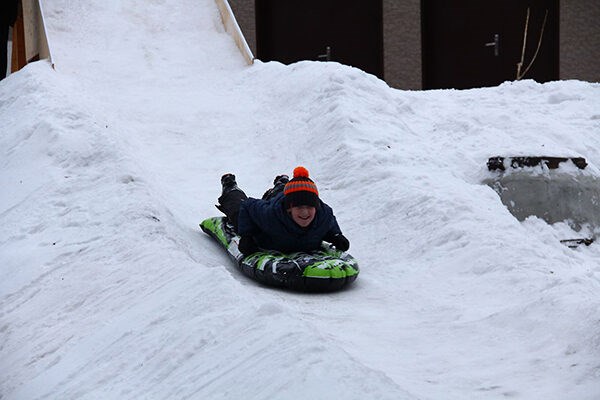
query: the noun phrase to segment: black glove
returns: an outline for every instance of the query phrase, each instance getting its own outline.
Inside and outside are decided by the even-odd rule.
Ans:
[[[350,244],[347,238],[342,234],[336,234],[332,236],[331,236],[326,239],[325,240],[329,242],[339,250],[343,251],[347,251],[349,248]]]
[[[259,247],[256,244],[253,237],[251,236],[242,236],[240,239],[238,246],[239,251],[244,255],[248,255],[259,251]]]

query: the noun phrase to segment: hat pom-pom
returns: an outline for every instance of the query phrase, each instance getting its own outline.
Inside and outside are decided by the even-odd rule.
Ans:
[[[308,178],[309,176],[309,171],[305,168],[303,166],[299,166],[295,168],[293,172],[293,176],[294,178],[303,177]]]

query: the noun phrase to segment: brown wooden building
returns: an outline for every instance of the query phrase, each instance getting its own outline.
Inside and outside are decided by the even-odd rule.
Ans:
[[[575,79],[600,82],[600,2],[596,0],[509,0],[496,1],[474,0],[228,0],[254,56],[263,61],[275,60],[287,63],[303,60],[332,60],[357,67],[384,79],[390,86],[403,89],[468,88],[496,85],[520,77],[541,82],[562,79]]]

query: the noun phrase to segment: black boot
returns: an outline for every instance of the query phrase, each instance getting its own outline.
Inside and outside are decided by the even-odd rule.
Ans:
[[[222,195],[223,195],[234,190],[239,189],[237,185],[236,179],[234,174],[228,173],[229,174],[224,174],[221,178],[222,191]]]
[[[274,197],[279,193],[283,191],[284,188],[286,183],[289,182],[289,177],[286,175],[279,175],[277,176],[276,176],[273,182],[274,187],[269,189],[263,194],[262,199],[265,200],[269,200]]]
[[[289,176],[284,174],[282,175],[280,175],[276,176],[273,182],[274,187],[280,184],[282,184],[284,185],[289,182]]]

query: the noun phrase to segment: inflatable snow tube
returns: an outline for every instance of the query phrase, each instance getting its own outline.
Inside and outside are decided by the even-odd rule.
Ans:
[[[264,284],[292,289],[300,291],[333,291],[342,289],[355,281],[359,273],[358,265],[355,259],[347,253],[338,250],[323,241],[321,250],[310,252],[284,253],[273,251],[262,251],[245,256],[238,250],[239,237],[224,217],[213,217],[205,220],[200,224],[201,229],[219,243],[235,261],[239,269],[246,275]]]

